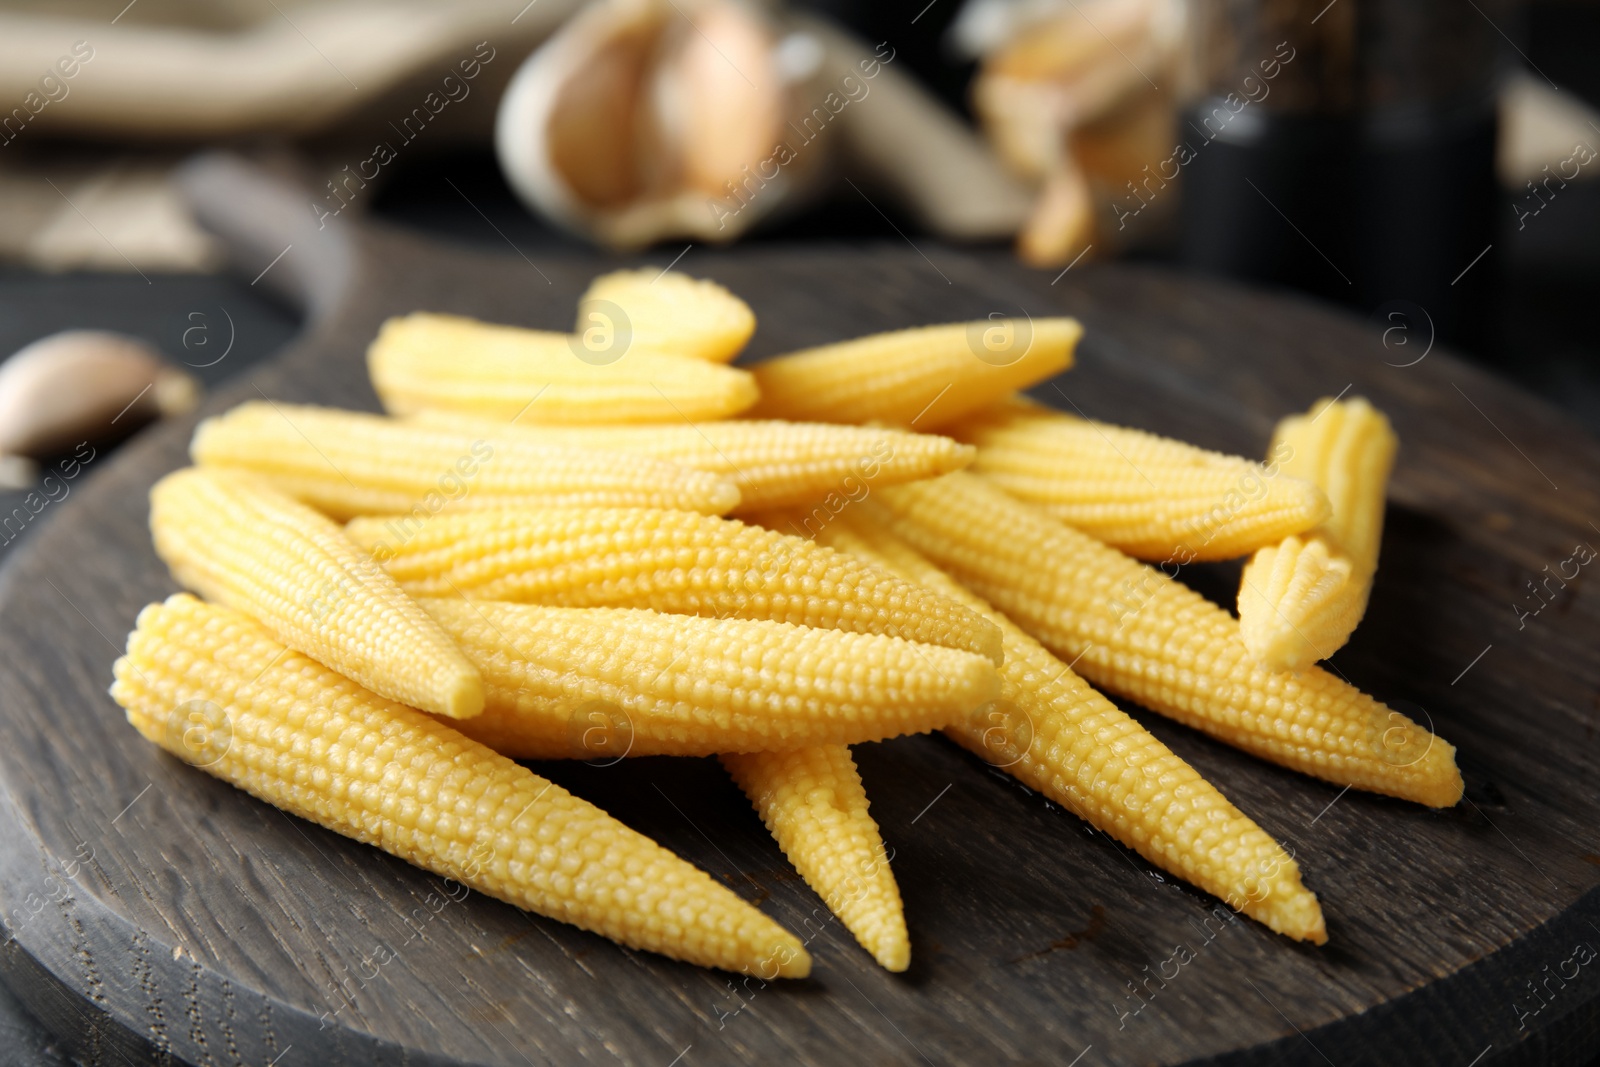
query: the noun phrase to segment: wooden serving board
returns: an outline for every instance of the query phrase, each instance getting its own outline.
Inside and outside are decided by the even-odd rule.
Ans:
[[[1402,442],[1369,618],[1334,665],[1354,682],[1425,721],[1458,746],[1468,799],[1444,812],[1336,788],[1263,763],[1139,710],[1139,718],[1292,850],[1327,911],[1329,946],[1300,947],[1247,920],[1204,923],[1218,902],[1151,871],[1144,861],[940,737],[860,746],[858,759],[904,895],[915,955],[905,976],[880,971],[797,877],[715,761],[657,759],[537,768],[726,881],[810,943],[815,977],[766,987],[641,953],[477,895],[260,803],[138,739],[106,695],[111,663],[141,606],[174,590],[148,544],[145,491],[182,461],[192,420],[161,427],[85,473],[6,568],[0,602],[0,903],[8,930],[0,970],[20,999],[91,1062],[233,1064],[850,1064],[1474,1064],[1574,1062],[1596,1052],[1600,962],[1584,945],[1600,946],[1600,804],[1595,751],[1600,603],[1587,567],[1521,623],[1512,605],[1535,605],[1525,583],[1600,541],[1600,447],[1552,410],[1438,349],[1383,347],[1381,329],[1301,300],[1142,269],[1080,266],[1056,280],[1015,265],[1007,254],[895,246],[687,253],[680,268],[725,282],[753,305],[760,323],[752,357],[887,328],[1016,312],[1078,315],[1088,328],[1076,368],[1038,393],[1061,406],[1245,455],[1262,453],[1275,418],[1339,392],[1366,395],[1391,415]],[[292,243],[266,278],[298,290],[314,311],[307,336],[210,403],[211,412],[254,396],[374,408],[361,354],[382,318],[422,307],[561,329],[601,259],[470,254],[378,229],[314,231],[303,203],[242,170],[217,163],[192,175],[193,194],[253,275]],[[1193,567],[1184,578],[1228,604],[1237,566]]]

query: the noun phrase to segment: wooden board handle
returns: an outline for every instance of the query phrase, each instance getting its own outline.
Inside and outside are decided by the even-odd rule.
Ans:
[[[313,325],[340,305],[354,279],[357,261],[353,228],[335,217],[318,218],[312,195],[298,183],[239,156],[222,152],[208,152],[195,157],[180,168],[176,180],[198,222],[221,239],[233,264],[252,284],[270,288],[303,312]]]

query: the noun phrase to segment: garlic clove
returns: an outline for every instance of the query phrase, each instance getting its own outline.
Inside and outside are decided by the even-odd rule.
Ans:
[[[582,69],[569,71],[559,62],[556,69],[567,76],[555,83],[543,131],[550,169],[574,200],[595,210],[615,207],[636,199],[646,191],[640,172],[653,147],[645,142],[641,98],[649,61],[667,14],[657,4],[620,4],[620,17],[607,23],[597,19],[592,42],[580,34],[571,49],[574,55],[584,51],[582,44],[591,45]]]
[[[21,349],[0,366],[0,457],[47,457],[85,441],[102,441],[126,435],[152,419],[191,410],[199,400],[200,386],[192,376],[166,363],[151,346],[135,338],[110,332],[73,330],[47,336]]]
[[[503,171],[520,198],[554,221],[579,233],[592,235],[602,217],[618,212],[641,195],[638,179],[638,106],[649,55],[669,9],[651,0],[628,3],[597,3],[584,8],[527,59],[506,88],[496,119],[496,146]]]
[[[738,3],[709,4],[691,27],[684,19],[670,27],[675,40],[667,42],[657,70],[657,115],[666,143],[677,148],[678,183],[686,190],[714,197],[727,196],[727,182],[739,180],[743,168],[770,155],[783,118],[784,80],[779,69],[775,36],[764,23]]]
[[[1049,268],[1069,262],[1087,250],[1094,237],[1093,204],[1086,175],[1070,157],[1046,177],[1027,223],[1018,235],[1017,246],[1019,257],[1030,266]]]
[[[716,203],[747,178],[747,169],[770,156],[787,108],[789,88],[778,66],[776,33],[758,13],[732,0],[602,0],[582,10],[525,62],[509,84],[497,115],[496,144],[502,168],[516,192],[530,207],[568,229],[617,248],[636,248],[673,236],[722,241],[737,236],[784,198],[775,190],[756,211],[717,211]]]

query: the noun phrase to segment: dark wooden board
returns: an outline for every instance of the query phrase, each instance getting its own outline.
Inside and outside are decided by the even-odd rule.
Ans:
[[[1140,269],[1080,266],[1057,280],[1016,266],[1007,255],[900,246],[687,253],[680,267],[724,281],[751,302],[761,322],[752,357],[880,329],[999,313],[1078,314],[1088,327],[1076,369],[1039,394],[1063,406],[1247,455],[1262,452],[1275,417],[1350,387],[1388,411],[1403,441],[1369,619],[1334,664],[1354,682],[1428,720],[1458,747],[1469,799],[1445,813],[1335,788],[1267,765],[1140,711],[1140,719],[1292,849],[1326,908],[1331,944],[1299,947],[1248,921],[1200,926],[1217,902],[1151,872],[1144,861],[950,744],[928,736],[859,747],[859,761],[905,897],[915,961],[904,977],[881,972],[795,877],[740,795],[711,760],[639,760],[611,767],[538,767],[732,885],[810,941],[817,965],[811,980],[739,991],[729,977],[636,952],[482,897],[450,901],[439,878],[271,809],[140,741],[105,694],[111,663],[140,607],[174,589],[148,545],[145,493],[155,477],[181,463],[192,421],[162,426],[81,475],[6,566],[0,600],[0,905],[8,930],[0,970],[20,1000],[91,1062],[234,1064],[828,1064],[1466,1064],[1572,1062],[1596,1052],[1600,959],[1533,999],[1525,985],[1566,968],[1579,941],[1600,947],[1600,797],[1595,778],[1600,612],[1588,569],[1518,628],[1526,581],[1599,539],[1600,446],[1547,407],[1435,350],[1384,348],[1378,326],[1300,300]],[[308,230],[304,207],[216,167],[197,181],[201,204],[240,250],[249,277],[293,243],[265,280],[297,286],[316,312],[309,333],[280,359],[210,402],[211,411],[255,395],[374,408],[361,353],[382,317],[422,307],[560,329],[601,259],[471,255],[391,232]],[[1215,565],[1185,576],[1225,602],[1237,570]],[[1128,986],[1165,967],[1168,979],[1138,1015]],[[1194,957],[1173,973],[1177,945]]]

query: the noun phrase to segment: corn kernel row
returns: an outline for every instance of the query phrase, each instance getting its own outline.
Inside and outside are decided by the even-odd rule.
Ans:
[[[943,732],[959,744],[1057,802],[1154,863],[1289,937],[1321,944],[1327,940],[1325,924],[1317,898],[1301,884],[1298,866],[1283,848],[1184,761],[998,611],[967,590],[882,525],[856,509],[819,535],[828,543],[874,560],[993,619],[1005,634],[1001,698]]]
[[[1442,807],[1456,804],[1464,788],[1451,745],[1334,676],[1314,667],[1298,674],[1277,674],[1257,666],[1240,637],[1238,621],[1191,589],[1010,497],[977,475],[960,472],[934,480],[886,489],[860,506],[882,510],[894,531],[1028,631],[1092,683],[1273,762],[1337,783]]]
[[[637,607],[671,614],[773,620],[820,628],[884,634],[971,651],[1000,661],[1000,634],[990,622],[960,606],[882,570],[803,539],[735,521],[681,511],[550,508],[537,511],[502,509],[443,515],[417,527],[391,518],[355,519],[344,528],[354,543],[370,551],[404,590],[414,596],[466,598],[577,607]]]
[[[276,807],[515,905],[601,934],[621,943],[702,965],[772,977],[804,977],[811,964],[802,942],[695,867],[567,791],[418,711],[378,697],[332,670],[277,643],[265,630],[237,612],[181,595],[144,609],[116,667],[112,696],[144,737]]]

